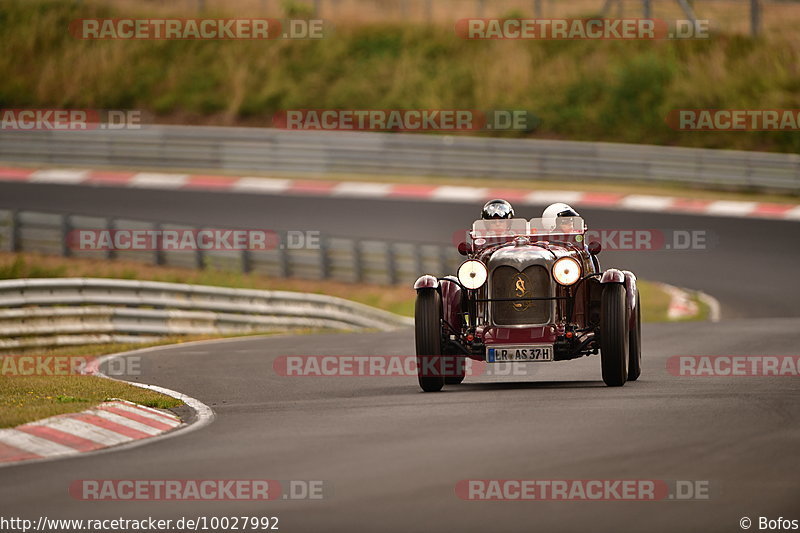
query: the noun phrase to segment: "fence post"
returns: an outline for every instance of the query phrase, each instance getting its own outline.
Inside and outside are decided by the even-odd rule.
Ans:
[[[760,33],[761,9],[760,0],[750,0],[750,7],[751,29],[751,35],[756,36]]]
[[[19,212],[15,209],[11,211],[11,219],[10,244],[9,248],[11,252],[16,252],[21,251],[21,241],[20,237],[21,231],[19,220]]]
[[[353,264],[356,282],[362,282],[364,279],[364,274],[362,260],[362,248],[360,240],[353,240]]]
[[[198,246],[196,247],[195,256],[196,268],[202,271],[205,267],[205,260],[204,251],[202,247]],[[196,232],[197,228],[192,228],[192,230]]]
[[[277,248],[278,254],[279,268],[280,276],[285,278],[289,277],[290,273],[290,267],[288,255],[288,251],[286,249],[284,244],[288,242],[286,232],[284,232],[281,237],[280,241]]]
[[[650,19],[652,11],[651,7],[651,0],[643,0],[643,18],[646,19]]]
[[[108,217],[110,218],[106,218],[106,227],[112,235],[117,225],[115,219]],[[115,260],[117,257],[116,249],[112,244],[107,251],[106,256],[107,260]]]
[[[70,223],[68,214],[61,215],[61,227],[60,231],[61,235],[61,253],[62,257],[70,257],[70,247],[68,244],[68,240],[70,229]]]
[[[166,263],[165,254],[163,247],[163,228],[162,224],[157,222],[154,226],[154,230],[156,231],[156,239],[155,262],[156,265],[161,266]]]
[[[393,242],[387,242],[386,255],[387,253],[387,260],[386,264],[388,281],[390,285],[396,285],[398,282],[398,278],[396,260],[396,253]]]
[[[423,265],[421,247],[420,243],[414,243],[413,248],[413,259],[415,272],[419,275],[424,275],[423,269]]]
[[[534,0],[533,4],[534,16],[534,17],[538,19],[543,17],[542,10],[542,0]]]
[[[248,249],[244,248],[241,251],[241,268],[242,272],[246,274],[251,272],[252,268],[251,254]]]
[[[319,253],[321,276],[324,279],[332,278],[330,250],[329,240],[327,236],[320,236],[319,243]]]

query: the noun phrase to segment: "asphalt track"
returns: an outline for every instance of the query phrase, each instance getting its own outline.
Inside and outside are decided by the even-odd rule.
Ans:
[[[631,267],[639,276],[704,290],[722,301],[722,323],[649,324],[644,327],[644,366],[642,379],[615,390],[601,384],[598,358],[528,367],[528,376],[476,377],[436,395],[419,393],[414,378],[289,378],[276,375],[271,364],[280,355],[400,355],[413,353],[412,332],[260,338],[158,349],[142,356],[142,375],[130,378],[184,392],[212,406],[218,417],[212,425],[187,435],[120,452],[0,469],[2,516],[81,518],[276,515],[282,531],[740,531],[739,518],[764,516],[798,519],[800,419],[796,377],[704,378],[675,377],[666,371],[667,358],[676,355],[797,355],[800,326],[795,278],[797,223],[595,210],[582,212],[593,228],[704,229],[715,241],[707,250],[602,253],[603,264]],[[332,234],[442,241],[475,215],[477,206],[387,201],[102,189],[70,186],[1,184],[0,206],[69,211],[189,223],[282,229],[322,229]],[[76,479],[216,479],[325,480],[329,492],[323,501],[173,503],[169,502],[81,502],[70,497],[66,489]],[[462,479],[648,479],[708,481],[710,500],[641,502],[480,502],[460,500],[453,489]]]

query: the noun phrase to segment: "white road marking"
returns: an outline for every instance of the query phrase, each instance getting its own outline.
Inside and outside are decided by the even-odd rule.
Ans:
[[[341,182],[332,189],[331,193],[336,196],[374,197],[382,197],[387,196],[391,192],[393,185],[388,183],[356,182]]]
[[[44,169],[35,171],[29,176],[29,180],[33,182],[45,183],[68,184],[72,184],[81,183],[89,177],[89,170],[63,169]]]
[[[667,209],[672,206],[674,199],[671,197],[644,195],[628,195],[622,199],[619,205],[628,208],[636,210],[657,211],[662,211]]]
[[[242,177],[234,182],[231,190],[238,192],[264,193],[273,194],[283,192],[289,189],[292,184],[292,180],[286,179],[265,178],[251,177]]]
[[[721,200],[713,202],[706,207],[705,213],[709,214],[720,215],[743,216],[749,214],[759,205],[755,202],[731,201],[723,201]]]
[[[185,174],[146,173],[138,173],[133,176],[129,182],[129,186],[143,188],[181,188],[187,181],[189,176]]]
[[[450,186],[441,186],[434,189],[429,199],[435,200],[459,202],[469,202],[482,200],[487,197],[488,192],[488,188]]]
[[[800,206],[798,206],[794,208],[789,210],[784,213],[783,217],[787,219],[800,220]]]

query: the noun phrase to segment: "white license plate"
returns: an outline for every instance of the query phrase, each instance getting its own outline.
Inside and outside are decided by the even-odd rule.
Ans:
[[[552,345],[520,345],[518,346],[501,346],[491,347],[487,349],[487,362],[493,363],[498,362],[531,361],[553,361],[553,349]]]

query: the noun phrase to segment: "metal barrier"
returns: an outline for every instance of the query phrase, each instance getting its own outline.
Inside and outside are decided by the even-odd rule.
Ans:
[[[293,131],[259,128],[160,126],[139,129],[74,131],[0,131],[0,160],[94,166],[120,166],[133,168],[214,169],[236,172],[249,171],[268,173],[407,175],[511,179],[548,179],[638,181],[688,184],[707,187],[731,187],[800,192],[800,155],[790,154],[653,146],[647,145],[410,134]]]
[[[69,235],[74,229],[89,230],[119,229],[164,230],[191,230],[200,228],[135,220],[47,213],[43,212],[0,210],[0,251],[17,252],[28,252],[84,258],[129,260],[151,265],[218,270],[258,274],[276,278],[325,279],[386,285],[410,284],[423,272],[442,275],[454,273],[462,259],[453,246],[413,243],[350,239],[320,235],[318,246],[297,249],[281,246],[268,250],[207,250],[197,249],[189,251],[151,250],[120,250],[86,251],[69,247]],[[287,243],[286,233],[276,232],[281,243]]]
[[[51,279],[27,279],[0,281],[0,350],[113,342],[141,343],[154,341],[163,336],[239,334],[299,329],[363,330],[368,329],[389,330],[413,324],[412,319],[339,298],[322,295],[291,292],[225,288],[171,283],[91,278],[55,278]]]

